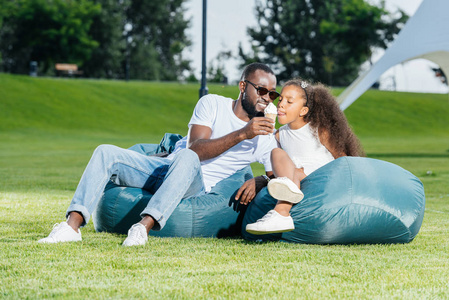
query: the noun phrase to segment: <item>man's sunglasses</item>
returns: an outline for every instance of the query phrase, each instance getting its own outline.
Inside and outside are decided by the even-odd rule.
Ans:
[[[274,91],[270,91],[266,88],[262,87],[260,87],[251,82],[247,80],[243,80],[246,82],[250,84],[256,89],[259,96],[263,96],[267,94],[267,93],[269,94],[269,98],[273,101],[277,98],[278,98],[280,94],[278,92]]]

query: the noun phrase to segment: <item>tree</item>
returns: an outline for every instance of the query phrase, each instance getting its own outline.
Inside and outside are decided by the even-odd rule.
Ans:
[[[252,41],[253,52],[249,54],[243,52],[240,46],[239,52],[244,64],[253,61],[260,61],[271,65],[278,73],[278,80],[284,80],[298,76],[332,85],[348,85],[357,75],[361,64],[370,58],[374,47],[386,48],[409,17],[400,9],[395,15],[386,11],[384,1],[378,6],[372,5],[363,0],[265,0],[265,4],[258,0],[256,11],[259,27],[248,28],[248,32]]]
[[[125,18],[125,11],[129,1],[105,0],[93,0],[94,3],[101,6],[101,10],[99,14],[95,15],[92,19],[92,24],[89,30],[89,35],[98,43],[98,47],[94,48],[89,58],[80,65],[86,77],[103,78],[124,78],[124,70],[123,65],[126,53],[126,42],[123,34]]]
[[[187,0],[161,0],[157,1],[139,0],[0,0],[0,55],[3,59],[0,66],[0,70],[13,73],[28,73],[30,60],[39,61],[39,74],[52,75],[54,63],[62,62],[79,64],[86,77],[125,78],[125,66],[130,65],[130,77],[136,79],[163,80],[179,80],[190,71],[190,62],[182,57],[182,51],[192,43],[185,33],[190,21],[185,19],[183,3]],[[125,32],[125,24],[133,29]]]
[[[225,64],[231,57],[232,59],[232,51],[222,50],[217,55],[212,61],[210,61],[207,72],[207,78],[209,82],[220,83],[228,84],[228,79],[225,73]]]
[[[99,44],[88,35],[92,18],[100,12],[100,5],[95,5],[89,0],[72,1],[68,0],[19,0],[17,1],[9,1],[8,16],[4,17],[3,24],[0,34],[0,47],[3,58],[3,70],[14,73],[27,73],[30,61],[37,61],[41,73],[51,73],[54,63],[63,62],[80,64],[90,56],[93,51]]]
[[[0,39],[1,37],[1,30],[3,22],[3,18],[7,15],[9,3],[5,0],[0,0]],[[0,67],[2,63],[2,54],[0,50]]]
[[[184,14],[185,9],[183,6],[185,0],[160,0],[156,1],[136,0],[132,0],[126,12],[127,23],[132,24],[132,31],[129,33],[132,40],[130,52],[131,78],[135,78],[155,80],[177,80],[182,78],[184,72],[190,70],[190,61],[183,58],[182,53],[185,48],[191,46],[191,41],[186,36],[185,31],[188,27],[191,21],[185,19]]]

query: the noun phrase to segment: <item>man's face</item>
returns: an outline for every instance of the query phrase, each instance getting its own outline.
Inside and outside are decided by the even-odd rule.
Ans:
[[[250,119],[256,116],[264,116],[264,109],[269,103],[274,102],[270,98],[268,93],[262,96],[259,95],[256,88],[257,87],[262,87],[267,89],[271,91],[275,91],[276,87],[276,77],[273,75],[265,72],[261,70],[257,70],[245,79],[250,82],[243,82],[244,86],[242,97],[242,106],[245,111]],[[255,88],[251,83],[255,85]]]

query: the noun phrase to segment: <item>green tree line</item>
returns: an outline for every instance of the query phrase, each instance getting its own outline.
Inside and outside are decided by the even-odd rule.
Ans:
[[[156,1],[134,0],[0,0],[0,71],[14,73],[28,73],[30,61],[37,61],[40,75],[53,75],[55,63],[68,63],[77,64],[83,71],[83,75],[87,77],[124,78],[129,64],[129,78],[155,80],[179,80],[184,72],[190,70],[190,62],[183,57],[183,50],[192,44],[185,32],[190,24],[184,14],[184,0],[160,0]]]
[[[254,61],[262,61],[272,66],[277,72],[279,81],[298,76],[332,85],[348,85],[357,77],[361,65],[370,59],[373,49],[381,48],[385,49],[404,25],[408,17],[402,10],[392,13],[386,10],[384,1],[380,1],[379,5],[375,5],[365,0],[266,0],[257,2],[256,7],[257,26],[248,29],[252,47],[251,53],[245,53],[240,46],[239,54],[244,64]]]
[[[53,75],[55,63],[74,63],[80,67],[85,77],[108,78],[124,78],[154,80],[178,80],[182,79],[195,80],[190,63],[182,54],[191,44],[191,39],[185,34],[191,23],[185,16],[185,0],[0,0],[0,71],[25,74],[29,72],[30,61],[37,61],[40,75]],[[297,76],[332,85],[347,85],[357,76],[361,65],[369,60],[375,48],[386,48],[407,21],[408,16],[402,10],[392,13],[386,10],[384,0],[376,6],[367,0],[257,0],[255,9],[258,25],[247,29],[252,49],[248,54],[240,47],[236,56],[244,65],[254,61],[264,62],[274,68],[280,81]],[[208,66],[208,81],[226,82],[225,65],[227,60],[233,57],[230,51],[222,51]]]

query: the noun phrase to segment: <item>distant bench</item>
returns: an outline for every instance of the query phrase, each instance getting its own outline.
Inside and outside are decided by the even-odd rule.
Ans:
[[[59,76],[73,76],[82,75],[83,72],[79,70],[78,71],[78,66],[76,64],[72,64],[58,63],[59,64],[55,64],[56,75]]]

